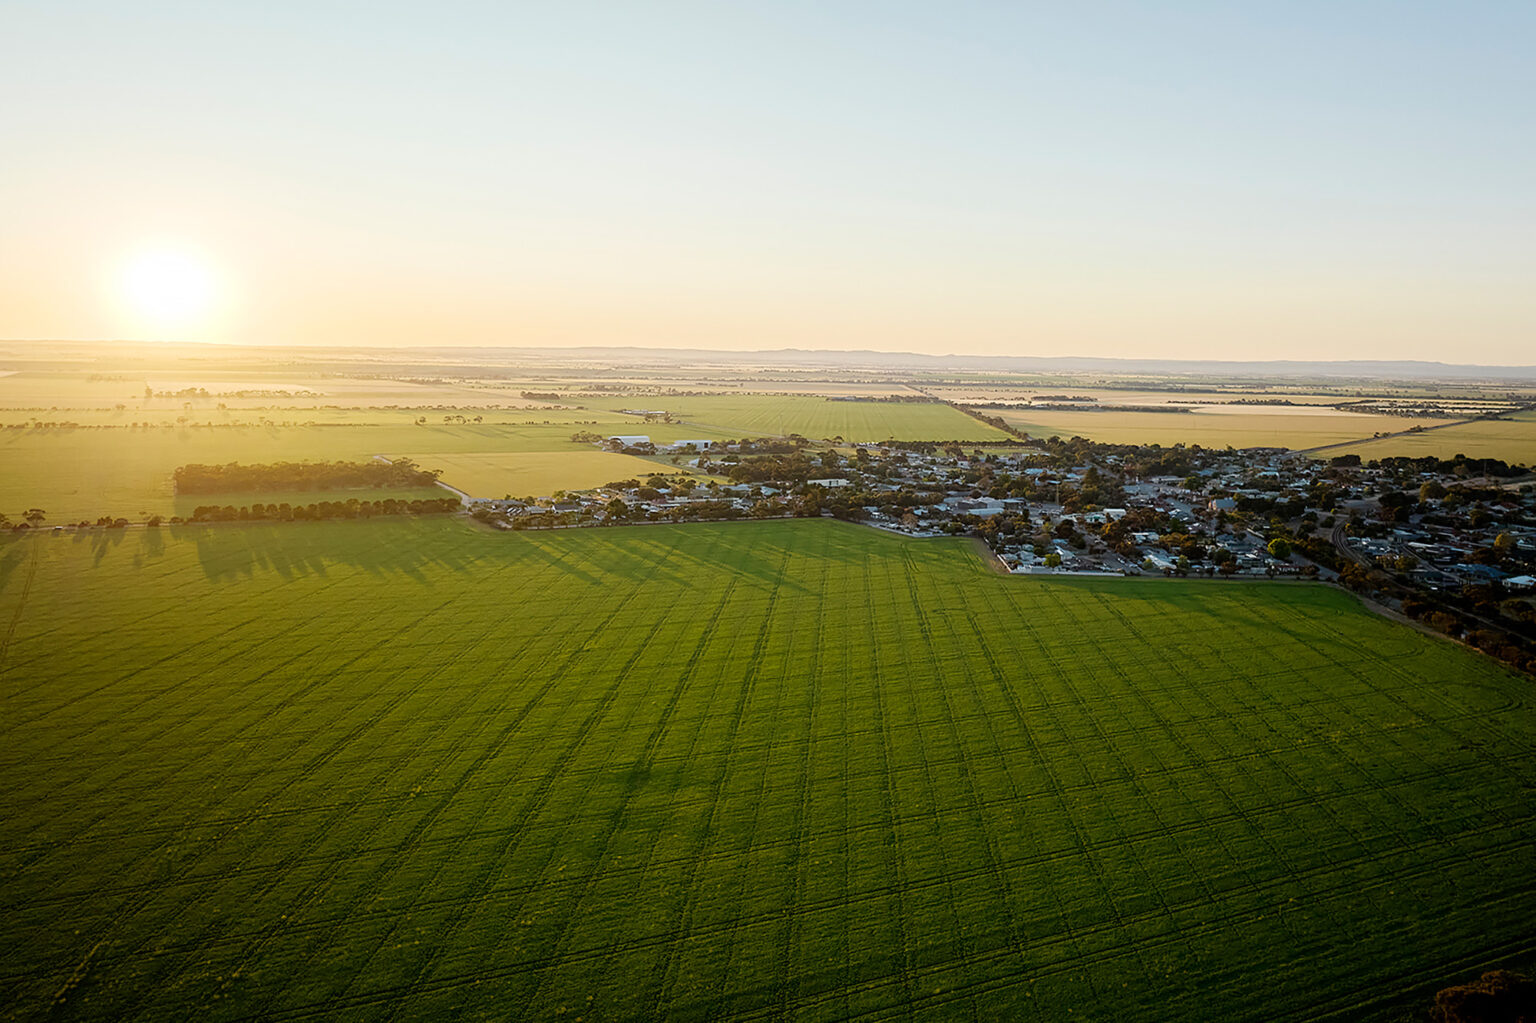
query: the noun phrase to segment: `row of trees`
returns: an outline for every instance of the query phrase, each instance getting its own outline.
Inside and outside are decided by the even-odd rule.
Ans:
[[[173,474],[176,491],[182,494],[209,494],[248,491],[299,491],[430,486],[436,483],[441,470],[423,470],[407,457],[391,462],[354,462],[282,463],[247,465],[232,463],[221,465],[190,464],[178,467]]]
[[[1437,474],[1464,477],[1488,476],[1506,478],[1523,475],[1530,470],[1519,464],[1511,464],[1496,458],[1471,458],[1458,452],[1451,459],[1443,459],[1433,456],[1392,456],[1364,463],[1370,467],[1415,474]],[[1334,456],[1329,463],[1336,467],[1357,468],[1363,464],[1358,454]]]
[[[29,508],[20,514],[18,521],[12,522],[5,513],[0,513],[0,528],[6,528],[19,531],[40,527],[46,518],[46,514],[42,508]]]
[[[249,506],[198,506],[186,521],[195,522],[262,521],[295,521],[368,518],[378,516],[401,515],[447,514],[460,510],[460,500],[455,497],[412,500],[387,499],[372,501],[352,499],[342,502],[325,501],[302,505],[256,503]]]
[[[1396,573],[1383,566],[1367,567],[1344,558],[1330,542],[1316,536],[1300,541],[1301,554],[1338,572],[1340,584],[1351,590],[1381,599],[1399,601],[1402,613],[1447,636],[1458,639],[1514,667],[1536,674],[1536,622],[1518,613],[1508,614],[1500,604],[1501,591],[1497,584],[1472,584],[1457,590],[1428,591],[1409,583],[1404,573],[1412,566],[1398,565]]]

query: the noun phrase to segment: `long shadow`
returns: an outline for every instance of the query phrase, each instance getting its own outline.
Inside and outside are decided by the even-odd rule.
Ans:
[[[121,529],[103,529],[92,532],[90,541],[93,555],[93,566],[99,565],[106,556],[109,551],[122,545],[127,530]]]
[[[3,592],[11,576],[26,560],[27,554],[30,549],[23,540],[14,540],[6,543],[0,557],[0,592]]]
[[[541,562],[590,584],[597,585],[600,581],[598,577],[581,568],[570,554],[570,545],[552,542],[554,536],[525,535],[515,538],[521,541],[515,548],[504,548],[498,553],[530,558]],[[568,551],[557,551],[556,547],[567,547]]]
[[[474,559],[442,542],[460,540],[455,532],[404,522],[376,523],[351,521],[313,526],[273,523],[212,524],[172,526],[170,532],[173,541],[194,543],[206,578],[216,581],[232,581],[270,572],[288,579],[327,575],[331,567],[340,566],[361,569],[381,578],[406,578],[426,586],[433,582],[428,569],[467,572]]]
[[[210,581],[237,581],[271,573],[286,579],[325,577],[334,568],[360,569],[382,579],[404,579],[429,587],[440,573],[486,572],[487,577],[529,561],[593,586],[652,581],[689,585],[703,576],[739,575],[788,592],[814,593],[816,588],[784,571],[785,558],[859,566],[899,552],[913,541],[883,537],[873,550],[865,527],[831,522],[729,524],[718,528],[692,524],[551,532],[487,533],[459,523],[434,518],[328,522],[323,524],[258,522],[168,525],[140,531],[134,560],[163,557],[171,546],[193,544],[203,573]],[[94,530],[75,534],[74,542],[90,544],[97,565],[124,540],[124,530]]]
[[[791,591],[810,592],[808,588],[784,575],[783,562],[786,553],[820,557],[820,552],[787,541],[791,534],[783,529],[786,523],[726,523],[714,528],[701,524],[619,527],[610,534],[615,541],[605,546],[634,557],[642,550],[660,552],[660,558],[641,557],[642,566],[652,565],[663,558],[674,567],[669,576],[686,583],[700,575],[736,573],[757,580],[765,585]],[[646,567],[636,578],[644,578],[654,573]],[[637,545],[636,540],[651,540]]]
[[[165,536],[162,528],[146,528],[143,532],[140,546],[143,553],[149,557],[156,558],[163,556],[165,549]]]

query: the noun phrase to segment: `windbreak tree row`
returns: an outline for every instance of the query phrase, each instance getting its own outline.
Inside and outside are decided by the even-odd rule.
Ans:
[[[204,494],[258,491],[299,491],[367,488],[396,488],[430,486],[436,483],[441,470],[423,470],[407,457],[390,462],[283,462],[267,464],[242,465],[236,462],[220,465],[191,464],[178,467],[172,475],[178,494]]]
[[[281,521],[366,518],[375,516],[435,514],[445,514],[457,511],[462,506],[456,496],[436,499],[360,501],[354,498],[343,502],[324,501],[303,505],[255,503],[249,506],[197,506],[188,520],[194,522],[265,520]]]

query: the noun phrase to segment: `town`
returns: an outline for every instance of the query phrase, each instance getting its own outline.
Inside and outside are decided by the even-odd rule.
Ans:
[[[802,437],[652,444],[649,435],[577,436],[604,449],[659,458],[656,474],[589,490],[534,497],[470,501],[471,516],[498,529],[564,528],[641,523],[829,516],[916,537],[967,536],[984,542],[1001,568],[1016,574],[1291,578],[1335,582],[1519,666],[1536,664],[1536,479],[1527,467],[1493,459],[1390,458],[1363,463],[1355,454],[1320,459],[1281,449],[1210,450],[1198,446],[1118,445],[1055,437],[1004,446],[933,442],[814,442]]]

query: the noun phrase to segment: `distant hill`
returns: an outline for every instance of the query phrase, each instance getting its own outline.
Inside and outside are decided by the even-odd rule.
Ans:
[[[787,349],[748,351],[622,347],[572,347],[568,348],[514,348],[410,349],[415,355],[442,355],[450,351],[481,358],[493,351],[535,360],[580,361],[627,365],[678,364],[805,368],[863,368],[889,371],[907,369],[929,372],[963,370],[984,372],[1141,374],[1200,377],[1391,379],[1536,382],[1536,366],[1486,366],[1414,360],[1359,360],[1325,361],[1268,360],[1245,361],[1009,356],[941,355],[863,350],[821,350]]]

